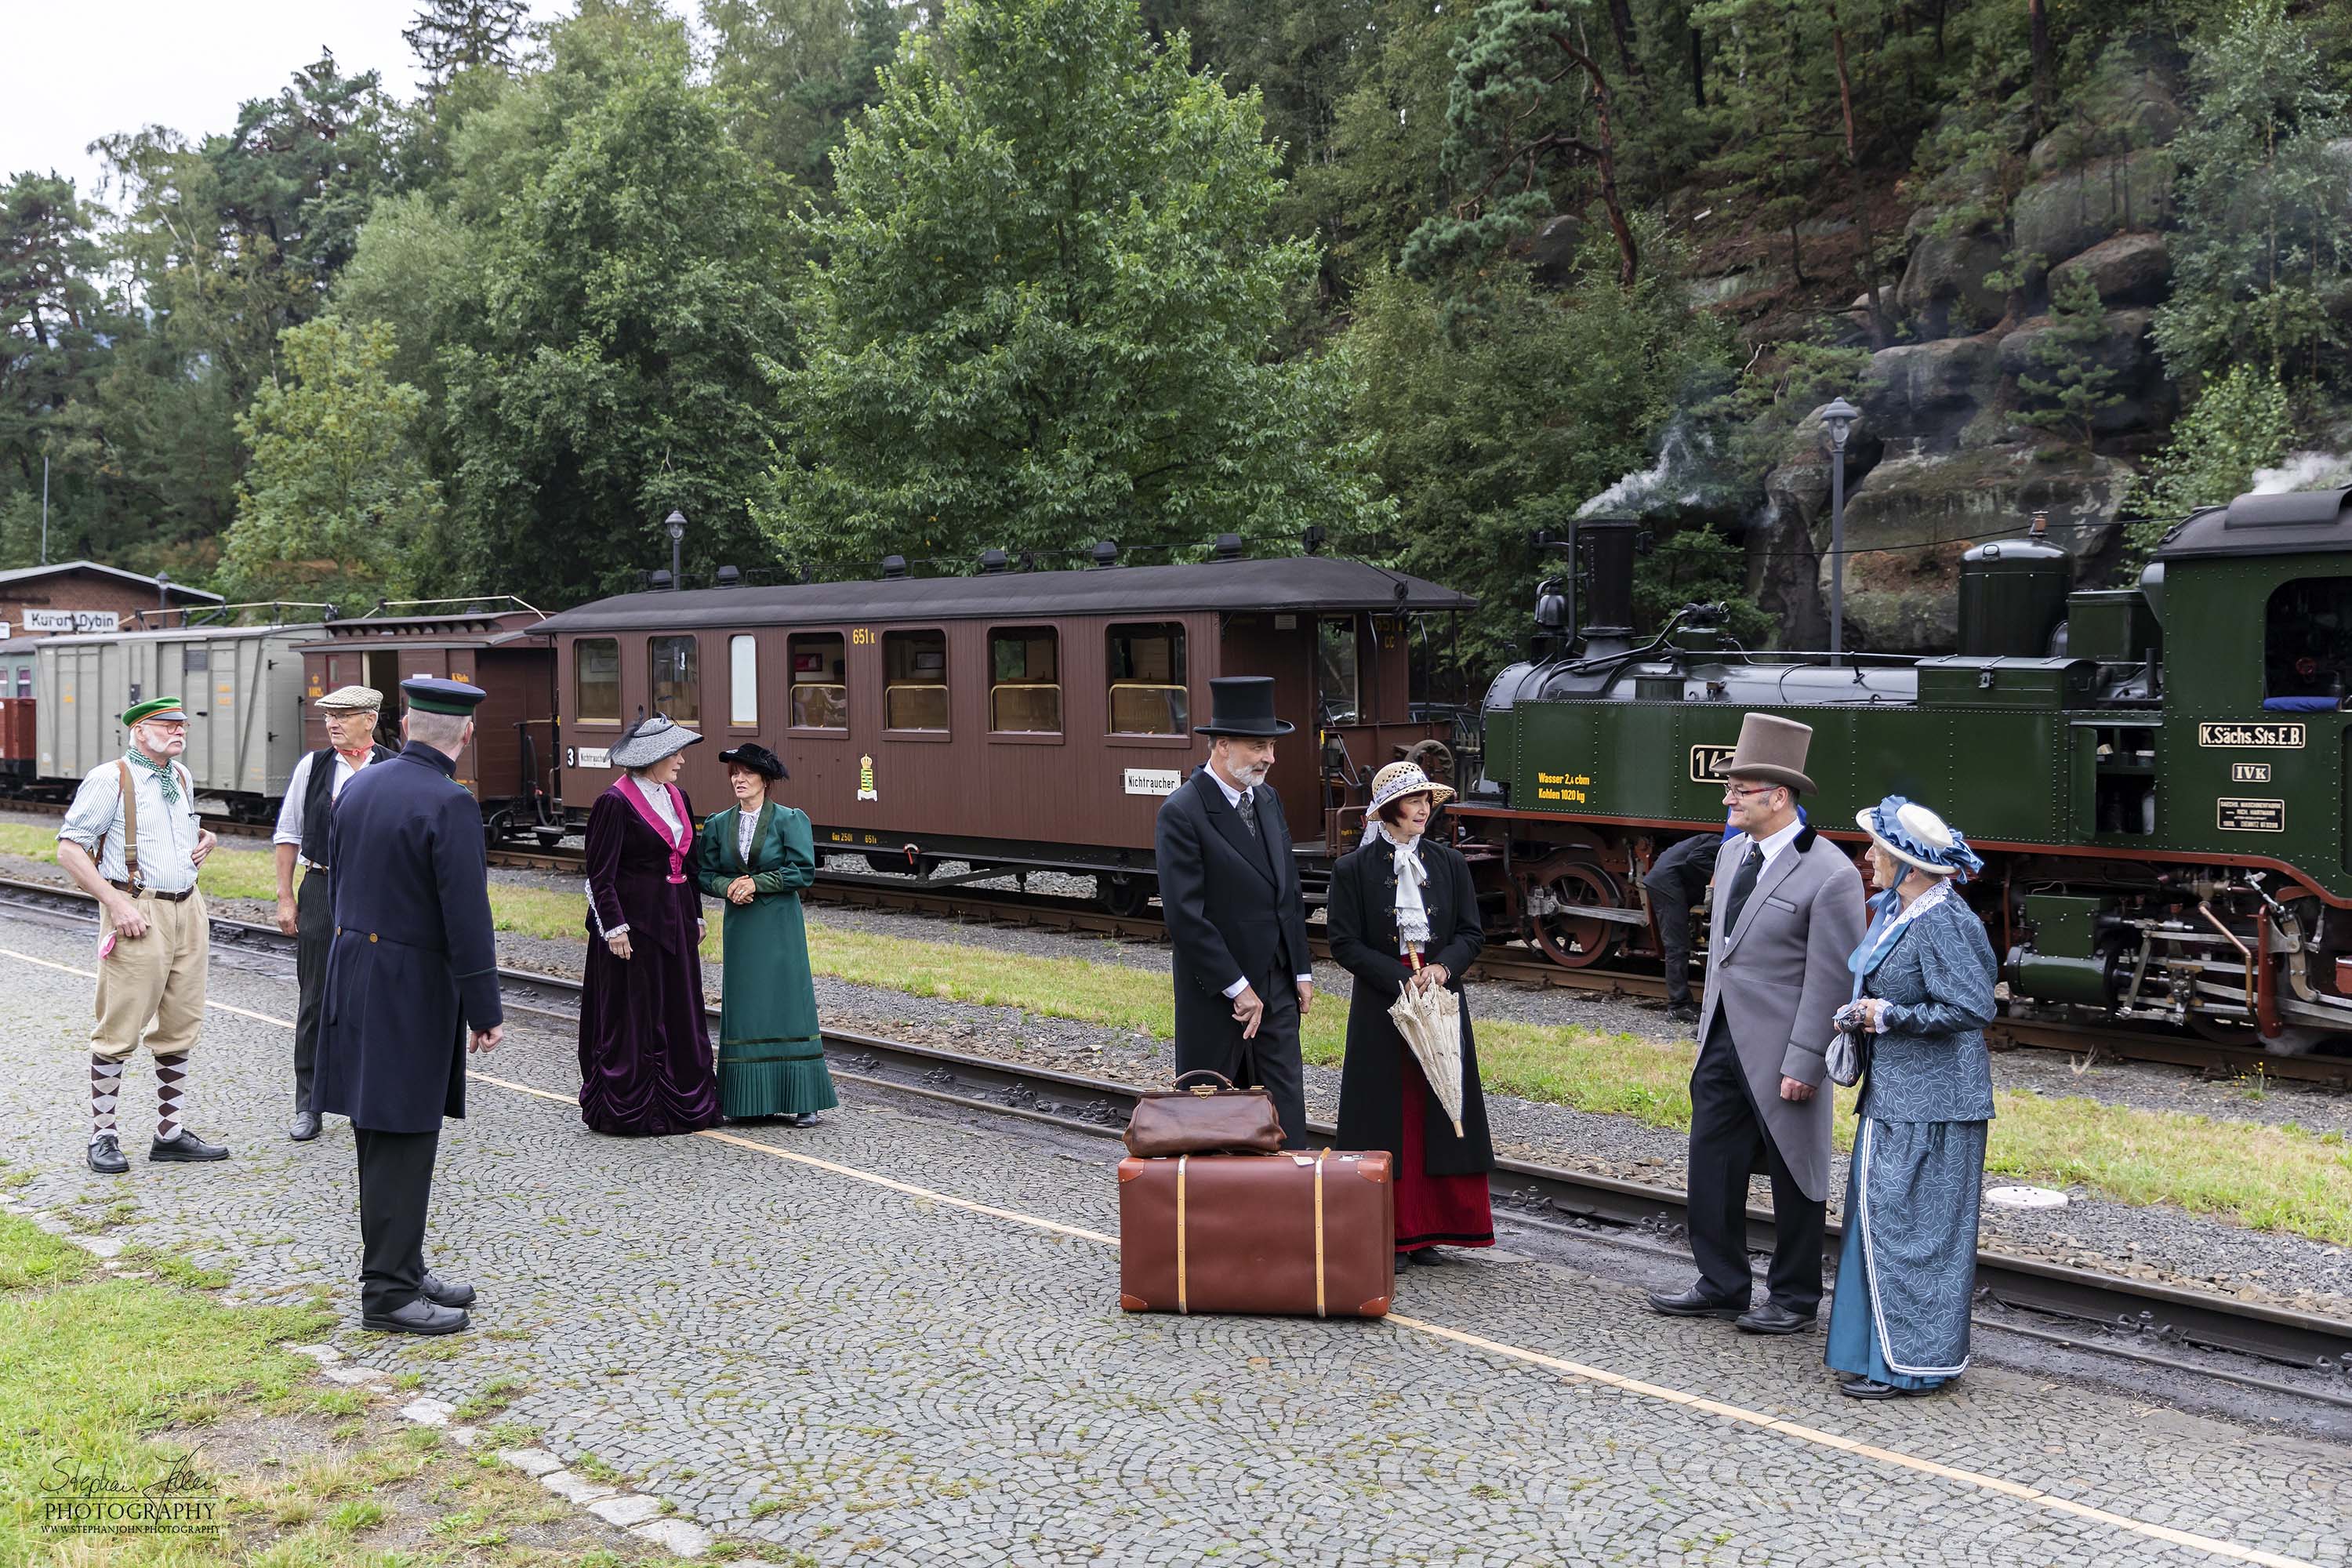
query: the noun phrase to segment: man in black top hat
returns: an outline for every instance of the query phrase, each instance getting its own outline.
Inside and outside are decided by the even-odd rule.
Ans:
[[[354,775],[334,805],[326,858],[334,921],[326,968],[313,1109],[349,1117],[355,1130],[362,1246],[362,1325],[382,1331],[440,1335],[467,1328],[473,1288],[438,1279],[423,1263],[423,1244],[437,1144],[444,1116],[464,1117],[466,1049],[487,1052],[499,1041],[503,1025],[479,805],[453,777],[485,693],[469,684],[433,677],[403,681],[404,749]]]
[[[1165,801],[1158,815],[1155,852],[1163,910],[1173,945],[1178,1071],[1214,1070],[1239,1085],[1263,1087],[1272,1096],[1287,1147],[1304,1147],[1307,1131],[1298,1021],[1312,1002],[1313,975],[1298,876],[1280,800],[1264,783],[1275,761],[1276,739],[1295,728],[1274,715],[1274,681],[1262,676],[1213,679],[1211,721],[1195,728],[1212,740],[1208,762]]]

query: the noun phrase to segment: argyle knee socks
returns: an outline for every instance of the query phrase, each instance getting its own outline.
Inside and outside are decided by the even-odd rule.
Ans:
[[[99,1137],[117,1131],[117,1115],[123,1068],[122,1062],[93,1055],[90,1067],[91,1142],[95,1142]]]
[[[159,1092],[159,1111],[155,1138],[158,1142],[169,1142],[179,1137],[183,1129],[186,1054],[170,1055],[154,1058]]]

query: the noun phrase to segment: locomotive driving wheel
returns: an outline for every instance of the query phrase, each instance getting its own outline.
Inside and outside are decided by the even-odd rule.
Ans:
[[[1621,890],[1613,876],[1589,861],[1555,858],[1522,875],[1518,899],[1533,936],[1548,956],[1567,968],[1585,968],[1602,962],[1618,945],[1623,927],[1605,918],[1570,912],[1578,909],[1621,907]]]

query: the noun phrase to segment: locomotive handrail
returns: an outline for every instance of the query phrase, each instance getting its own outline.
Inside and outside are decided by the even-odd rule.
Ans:
[[[543,619],[550,618],[547,613],[513,594],[487,595],[402,600],[378,599],[371,608],[352,619],[367,619],[390,609],[438,605],[488,605],[502,599]],[[494,610],[485,610],[486,614],[501,613]]]

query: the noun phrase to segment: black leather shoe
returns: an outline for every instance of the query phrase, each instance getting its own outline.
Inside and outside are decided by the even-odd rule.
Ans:
[[[381,1314],[368,1313],[362,1315],[362,1326],[369,1330],[426,1335],[441,1335],[463,1331],[469,1326],[469,1319],[465,1311],[438,1305],[420,1296],[392,1312]]]
[[[1889,1400],[1906,1396],[1918,1391],[1906,1389],[1864,1378],[1853,1378],[1840,1384],[1840,1392],[1850,1398],[1876,1401]]]
[[[201,1163],[226,1160],[230,1152],[226,1147],[205,1142],[190,1131],[184,1129],[177,1137],[168,1142],[157,1141],[152,1142],[149,1156],[151,1163]]]
[[[1687,1025],[1696,1025],[1699,1017],[1698,1007],[1694,1004],[1686,1001],[1682,1003],[1670,1005],[1666,1010],[1666,1016],[1672,1022]]]
[[[1413,1263],[1413,1253],[1400,1250],[1395,1253],[1395,1267],[1398,1271],[1402,1272]]]
[[[1811,1314],[1799,1314],[1768,1300],[1764,1304],[1736,1318],[1736,1327],[1748,1333],[1780,1335],[1795,1333],[1812,1327],[1816,1318]]]
[[[1739,1318],[1745,1310],[1744,1303],[1721,1301],[1706,1295],[1701,1285],[1695,1285],[1679,1293],[1649,1292],[1645,1299],[1652,1310],[1669,1316],[1731,1320]]]
[[[792,1119],[792,1125],[802,1128],[814,1127],[823,1124],[823,1119],[819,1114],[813,1112],[798,1114]]]
[[[289,1134],[292,1141],[302,1142],[312,1141],[320,1136],[322,1130],[321,1119],[317,1113],[306,1110],[297,1113],[291,1124]]]
[[[119,1139],[114,1132],[100,1134],[89,1145],[86,1156],[89,1168],[100,1173],[124,1173],[130,1169],[128,1159],[121,1152]]]
[[[476,1301],[476,1290],[468,1284],[446,1282],[429,1270],[424,1276],[420,1288],[423,1297],[438,1306],[453,1309],[464,1309],[471,1306]]]

